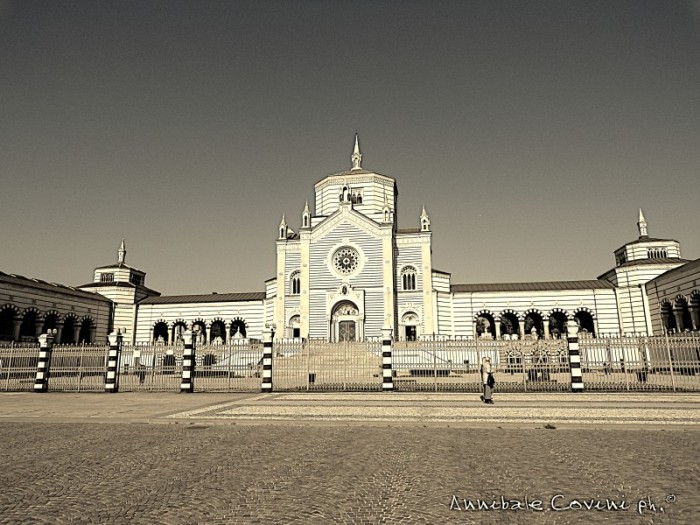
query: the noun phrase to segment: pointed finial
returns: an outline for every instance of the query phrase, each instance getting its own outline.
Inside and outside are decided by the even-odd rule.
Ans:
[[[359,137],[356,131],[355,138],[354,150],[351,157],[352,163],[352,171],[357,170],[362,170],[361,164],[362,154],[361,156],[359,145]]]
[[[637,222],[639,233],[640,238],[647,237],[648,237],[647,223],[644,216],[642,209],[640,207],[639,211],[638,224]]]
[[[424,205],[423,206],[422,211],[420,219],[421,227],[421,231],[430,231],[430,220]]]
[[[282,218],[279,227],[279,239],[286,239],[288,230],[285,216],[283,213]]]
[[[310,212],[308,203],[308,199],[307,198],[304,209],[302,213],[302,228],[309,228],[310,226]]]
[[[118,264],[121,264],[120,265],[125,263],[126,249],[125,244],[125,240],[123,237],[122,239],[119,250],[118,251]]]

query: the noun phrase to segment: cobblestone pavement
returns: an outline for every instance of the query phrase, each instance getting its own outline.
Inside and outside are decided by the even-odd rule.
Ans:
[[[0,524],[68,523],[87,524],[369,523],[619,524],[700,524],[700,425],[674,424],[652,426],[600,423],[579,426],[541,425],[530,420],[514,428],[486,419],[478,429],[443,421],[347,421],[277,420],[201,419],[187,414],[215,414],[260,403],[260,396],[45,396],[0,396]],[[304,397],[299,406],[301,413],[310,406],[358,407],[382,406],[389,415],[397,412],[375,397],[312,397]],[[695,407],[695,398],[626,397],[620,404],[634,406]],[[401,402],[454,410],[455,396],[403,397]],[[502,507],[501,496],[510,506],[541,503],[542,510],[464,510],[479,500]],[[528,406],[562,406],[558,398],[505,400],[500,403],[526,411]],[[591,500],[603,507],[613,503],[630,507],[623,510],[583,510]],[[297,398],[270,397],[259,406],[286,406]],[[53,407],[74,405],[71,422]],[[598,410],[595,399],[584,403],[592,412]],[[33,416],[21,417],[23,405]]]

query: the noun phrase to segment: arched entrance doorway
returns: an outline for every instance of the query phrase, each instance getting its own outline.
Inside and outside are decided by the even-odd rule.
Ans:
[[[363,331],[362,320],[357,306],[352,301],[342,301],[335,306],[332,313],[331,324],[331,340],[335,342],[345,342],[358,341],[362,339]]]
[[[403,334],[404,340],[409,341],[416,341],[419,335],[418,331],[419,319],[417,313],[410,311],[405,313],[402,317],[401,323],[403,326]]]
[[[289,336],[293,338],[297,338],[301,337],[300,324],[300,315],[295,315],[290,318],[289,323]]]

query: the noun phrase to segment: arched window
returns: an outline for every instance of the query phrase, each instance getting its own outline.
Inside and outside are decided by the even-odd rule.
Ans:
[[[292,295],[296,295],[300,294],[300,271],[293,271],[290,277],[290,292]]]
[[[416,290],[416,269],[411,266],[407,266],[402,269],[401,273],[402,287],[403,290]]]

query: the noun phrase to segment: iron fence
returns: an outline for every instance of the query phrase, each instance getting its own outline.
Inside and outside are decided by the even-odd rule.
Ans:
[[[118,367],[118,385],[119,391],[179,392],[181,384],[183,345],[138,345],[122,345]]]
[[[32,391],[36,375],[37,365],[39,358],[39,347],[37,344],[19,343],[8,343],[10,344],[0,346],[0,381],[2,381],[0,388],[4,391]]]
[[[584,385],[586,390],[667,391],[700,391],[700,336],[692,335],[586,338],[579,341],[581,356],[581,365]]]
[[[222,345],[207,345],[196,348],[196,360],[194,385],[196,391],[227,392],[242,392],[259,391],[261,383],[263,348],[263,343],[233,340],[232,344]]]
[[[97,392],[104,391],[105,383],[108,345],[95,345],[82,344],[78,345],[53,345],[49,373],[49,389],[59,391],[84,392]]]
[[[567,391],[572,388],[566,340],[487,340],[435,338],[430,340],[393,342],[392,370],[395,391],[434,391],[479,392],[482,387],[479,369],[482,357],[490,357],[498,392]],[[678,334],[671,336],[580,337],[579,343],[584,389],[591,391],[700,391],[700,334]],[[276,340],[273,346],[273,383],[275,391],[355,391],[382,390],[382,349],[380,341],[330,343],[325,340]],[[207,345],[196,348],[195,391],[256,392],[261,388],[263,344],[246,340],[224,345]],[[181,386],[183,345],[132,345],[124,344],[121,348],[117,379],[119,391],[179,391]],[[48,388],[53,391],[104,391],[108,346],[84,345],[53,345]],[[39,358],[38,344],[10,343],[0,345],[0,391],[32,391]]]
[[[567,391],[571,384],[566,341],[562,340],[444,340],[403,341],[394,343],[392,355],[392,365],[394,377],[394,389],[398,391],[446,391],[477,392],[482,389],[480,369],[482,358],[487,357],[491,359],[493,373],[498,391]]]
[[[294,341],[287,340],[276,343],[273,348],[273,387],[275,391],[380,391],[382,382],[382,364],[381,341],[373,341],[330,343],[322,340]]]

